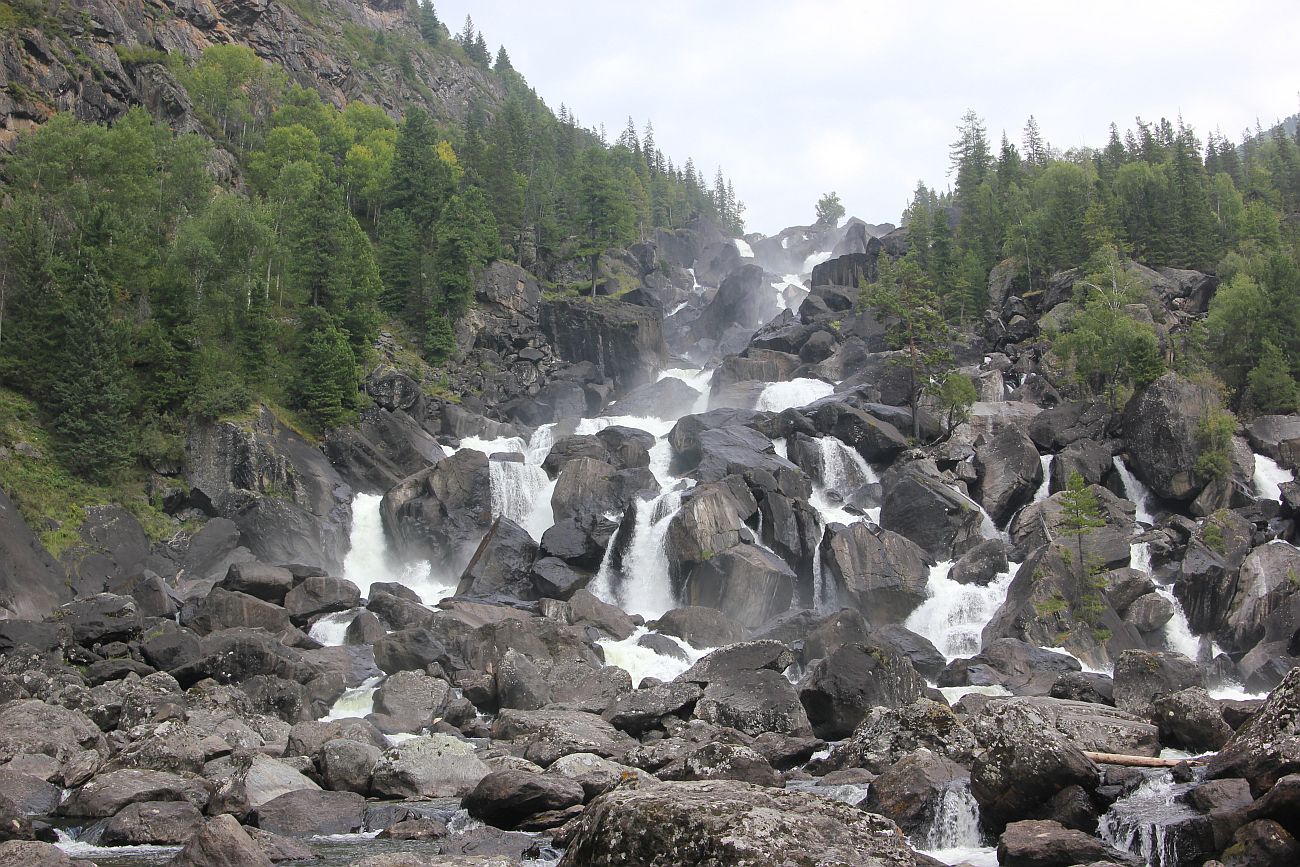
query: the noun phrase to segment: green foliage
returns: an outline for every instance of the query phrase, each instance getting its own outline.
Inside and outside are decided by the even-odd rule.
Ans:
[[[1236,430],[1236,420],[1229,412],[1216,408],[1211,408],[1197,426],[1198,454],[1194,468],[1197,478],[1205,484],[1226,478],[1232,469],[1231,455],[1232,437]]]
[[[845,209],[837,193],[833,191],[823,195],[816,204],[816,224],[834,228],[845,215]]]
[[[1138,300],[1139,287],[1128,277],[1114,249],[1100,253],[1101,270],[1076,283],[1075,308],[1065,331],[1053,340],[1052,353],[1068,366],[1074,380],[1089,394],[1105,394],[1113,407],[1119,407],[1134,390],[1154,381],[1165,370],[1154,328],[1150,323],[1136,319],[1127,307]]]
[[[354,416],[359,396],[359,375],[346,333],[337,326],[329,315],[321,311],[311,311],[304,324],[306,331],[296,391],[296,404],[319,429],[333,427],[347,422]]]
[[[892,346],[906,353],[898,362],[908,368],[910,404],[913,415],[913,438],[920,438],[920,417],[919,408],[921,397],[939,384],[938,374],[951,365],[952,357],[949,347],[949,329],[941,314],[939,299],[928,276],[910,255],[892,263],[886,256],[880,256],[878,282],[862,287],[859,303],[871,307],[887,324],[887,336]]]
[[[1201,532],[1201,539],[1207,548],[1222,556],[1227,555],[1227,549],[1223,526],[1212,518],[1205,523]]]
[[[969,377],[956,371],[950,371],[942,380],[936,394],[940,409],[946,415],[946,427],[949,434],[969,417],[970,408],[978,398],[978,392]]]

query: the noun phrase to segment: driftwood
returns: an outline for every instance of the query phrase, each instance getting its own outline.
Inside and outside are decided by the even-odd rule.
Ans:
[[[1174,759],[1087,751],[1083,751],[1084,755],[1095,763],[1135,767],[1166,768],[1172,768],[1184,762],[1195,764],[1201,764],[1205,762],[1205,758]]]

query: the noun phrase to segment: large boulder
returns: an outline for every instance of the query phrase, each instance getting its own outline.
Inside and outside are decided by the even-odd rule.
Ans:
[[[1209,763],[1206,774],[1210,779],[1240,777],[1249,781],[1252,791],[1257,797],[1270,789],[1283,777],[1300,772],[1300,667],[1294,668],[1271,693],[1262,708],[1243,725]]]
[[[887,647],[872,644],[848,643],[814,664],[800,684],[799,696],[816,736],[829,740],[839,740],[851,735],[871,708],[907,706],[925,695],[927,685],[906,657]]]
[[[879,626],[901,622],[927,598],[929,563],[924,549],[903,535],[874,527],[864,520],[848,525],[830,524],[821,543],[821,566],[835,580],[841,600],[856,607],[870,624]]]
[[[990,703],[1008,703],[1028,708],[1042,717],[1046,724],[1081,749],[1098,752],[1143,756],[1157,756],[1161,747],[1158,729],[1154,724],[1118,709],[1101,704],[1048,697],[993,698]]]
[[[946,796],[951,792],[965,792],[969,784],[969,770],[956,763],[923,748],[904,757],[891,766],[871,783],[864,809],[883,815],[896,822],[914,840],[925,841],[935,827],[937,820],[942,821],[940,814]]]
[[[741,642],[747,637],[748,631],[744,626],[723,612],[712,608],[688,606],[670,610],[646,626],[664,635],[674,636],[697,648],[716,648]]]
[[[402,480],[436,463],[446,456],[446,452],[429,431],[406,411],[381,405],[370,407],[363,411],[355,426],[337,428],[329,432],[321,446],[331,463],[354,489],[379,493],[387,490]],[[423,401],[419,386],[403,374],[394,374],[384,380],[394,385],[392,397],[404,403],[409,399],[414,403]],[[408,398],[406,389],[414,387],[416,397]],[[378,384],[372,379],[369,384],[373,395]],[[398,377],[408,384],[396,386]],[[412,411],[418,413],[420,409],[412,407]]]
[[[1049,820],[1024,820],[1009,824],[999,838],[997,850],[998,862],[1003,867],[1067,867],[1071,865],[1101,862],[1134,865],[1137,860],[1108,846],[1096,837],[1082,831],[1065,827],[1058,822]]]
[[[1083,554],[1085,561],[1099,562],[1105,568],[1116,568],[1128,565],[1131,558],[1131,543],[1134,525],[1135,506],[1098,484],[1088,488],[1097,502],[1104,525],[1087,529],[1082,535]],[[1027,506],[1014,517],[1008,529],[1014,551],[1013,557],[1023,559],[1040,547],[1054,541],[1071,543],[1077,550],[1078,540],[1069,538],[1064,493],[1059,492],[1043,500]]]
[[[469,560],[475,549],[492,524],[490,471],[487,456],[472,449],[462,449],[432,467],[407,478],[384,495],[381,507],[381,515],[385,533],[400,556],[412,559],[426,559],[458,569]]]
[[[1043,479],[1043,471],[1038,451],[1033,441],[1023,429],[1014,425],[1005,425],[991,437],[978,439],[975,445],[975,467],[980,479],[974,495],[998,526],[1005,524],[1015,510],[1031,499]]]
[[[1300,549],[1282,542],[1273,542],[1254,549],[1246,557],[1240,568],[1236,588],[1224,627],[1219,632],[1220,641],[1231,651],[1246,651],[1261,641],[1289,641],[1298,626],[1295,616],[1300,600]]]
[[[309,836],[353,833],[362,829],[365,818],[365,800],[362,795],[348,791],[326,791],[302,789],[283,794],[260,805],[249,816],[256,826],[272,833],[290,836]]]
[[[676,867],[683,864],[743,864],[752,867],[782,867],[790,863],[832,867],[910,867],[918,863],[901,831],[889,820],[848,805],[801,792],[786,792],[734,781],[717,782],[674,782],[646,788],[616,790],[595,800],[579,820],[561,864],[565,867],[601,867],[634,863],[648,867]]]
[[[799,737],[808,736],[813,733],[807,715],[794,688],[782,674],[768,669],[732,673],[707,685],[695,708],[695,717],[717,725],[729,727],[753,736],[773,732]],[[685,680],[688,676],[684,675],[678,680]]]
[[[0,605],[9,611],[12,617],[35,620],[42,618],[71,596],[65,571],[44,548],[22,518],[9,495],[0,489]]]
[[[170,867],[271,867],[272,862],[233,815],[221,815],[210,819],[194,834],[170,863]]]
[[[873,773],[881,773],[905,756],[922,749],[960,764],[969,764],[977,747],[974,737],[948,706],[925,698],[921,698],[906,706],[891,708],[874,708],[868,711],[862,722],[849,738],[835,748],[828,761],[830,769],[863,768]]]
[[[1125,409],[1123,417],[1124,436],[1130,460],[1136,473],[1159,498],[1183,501],[1193,500],[1204,486],[1205,481],[1195,470],[1205,440],[1199,428],[1211,414],[1221,410],[1218,397],[1209,387],[1191,382],[1173,371],[1162,376],[1134,396]]]
[[[457,597],[490,598],[505,598],[527,600],[535,597],[531,571],[538,552],[538,546],[527,531],[504,515],[496,520],[477,548],[461,576],[456,592]]]
[[[301,563],[320,567],[337,575],[349,545],[351,491],[323,453],[263,407],[251,422],[219,422],[190,426],[185,466],[188,483],[208,501],[219,516],[228,518],[238,526],[242,540],[257,558],[268,563]]]
[[[542,301],[540,306],[539,325],[561,358],[570,362],[590,362],[600,378],[612,381],[616,391],[621,393],[654,380],[666,357],[662,326],[662,311],[609,299],[597,305],[579,301]]]
[[[683,601],[690,606],[718,609],[745,627],[754,628],[785,612],[791,606],[796,575],[785,562],[769,550],[753,545],[741,544],[717,553],[692,569],[686,580],[683,591]]]
[[[538,813],[563,810],[581,804],[585,798],[582,784],[557,774],[540,774],[511,769],[502,769],[485,776],[463,800],[463,805],[471,816],[494,826],[510,830],[518,826],[520,822]]]
[[[983,749],[972,765],[972,792],[980,806],[982,823],[994,831],[1001,831],[1007,823],[1029,817],[1061,790],[1075,784],[1091,792],[1099,784],[1099,770],[1072,741],[1059,733],[1037,711],[1023,705],[1000,703],[990,705],[973,720],[972,731]]]
[[[376,797],[399,798],[460,798],[469,793],[490,770],[476,755],[472,745],[448,735],[437,734],[403,741],[389,750],[373,770],[371,790]]]
[[[124,769],[98,775],[75,792],[59,809],[63,815],[81,818],[107,818],[115,815],[129,804],[152,801],[186,801],[201,810],[208,804],[209,791],[203,780],[160,771]]]
[[[984,519],[977,504],[947,485],[920,462],[915,462],[900,469],[888,472],[882,480],[883,496],[881,510],[880,525],[913,541],[936,561],[951,560],[983,541],[982,534]]]
[[[538,765],[547,767],[561,757],[575,753],[589,753],[617,761],[623,759],[636,743],[599,716],[586,712],[548,709],[527,711],[511,709],[502,711],[494,722],[491,731],[494,740],[514,741],[512,750]]]
[[[1196,662],[1178,653],[1135,650],[1128,650],[1121,654],[1115,665],[1113,694],[1115,703],[1118,708],[1143,720],[1154,720],[1156,716],[1156,701],[1162,696],[1179,692],[1188,688],[1203,686],[1205,673]]]

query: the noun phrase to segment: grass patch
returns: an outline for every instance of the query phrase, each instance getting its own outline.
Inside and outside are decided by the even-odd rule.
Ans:
[[[0,485],[14,502],[20,514],[50,553],[56,558],[81,541],[78,531],[89,507],[116,503],[127,509],[139,522],[152,542],[167,538],[175,532],[177,525],[145,492],[145,473],[141,470],[126,471],[111,484],[100,485],[88,482],[70,473],[56,458],[49,435],[42,425],[37,408],[30,400],[8,389],[0,388],[0,445],[8,454],[0,462]]]

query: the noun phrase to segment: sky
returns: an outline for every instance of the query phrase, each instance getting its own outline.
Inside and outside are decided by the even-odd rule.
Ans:
[[[1034,114],[1047,141],[1056,148],[1104,145],[1112,120],[1124,131],[1135,119],[1181,118],[1201,136],[1217,128],[1235,140],[1258,120],[1265,125],[1300,111],[1300,76],[1294,60],[1294,35],[1300,32],[1300,2],[1070,2],[948,2],[849,0],[658,0],[648,3],[553,0],[542,4],[500,0],[434,0],[439,16],[457,33],[469,12],[493,51],[504,43],[514,65],[554,110],[564,102],[585,127],[605,126],[614,139],[632,116],[639,130],[652,120],[658,146],[680,166],[690,155],[710,180],[720,165],[745,203],[747,231],[774,234],[786,226],[811,223],[819,195],[836,190],[849,213],[872,223],[897,221],[919,179],[941,191],[950,185],[948,149],[962,114],[971,108],[985,120],[995,152],[1003,131],[1018,145],[1028,116]]]

